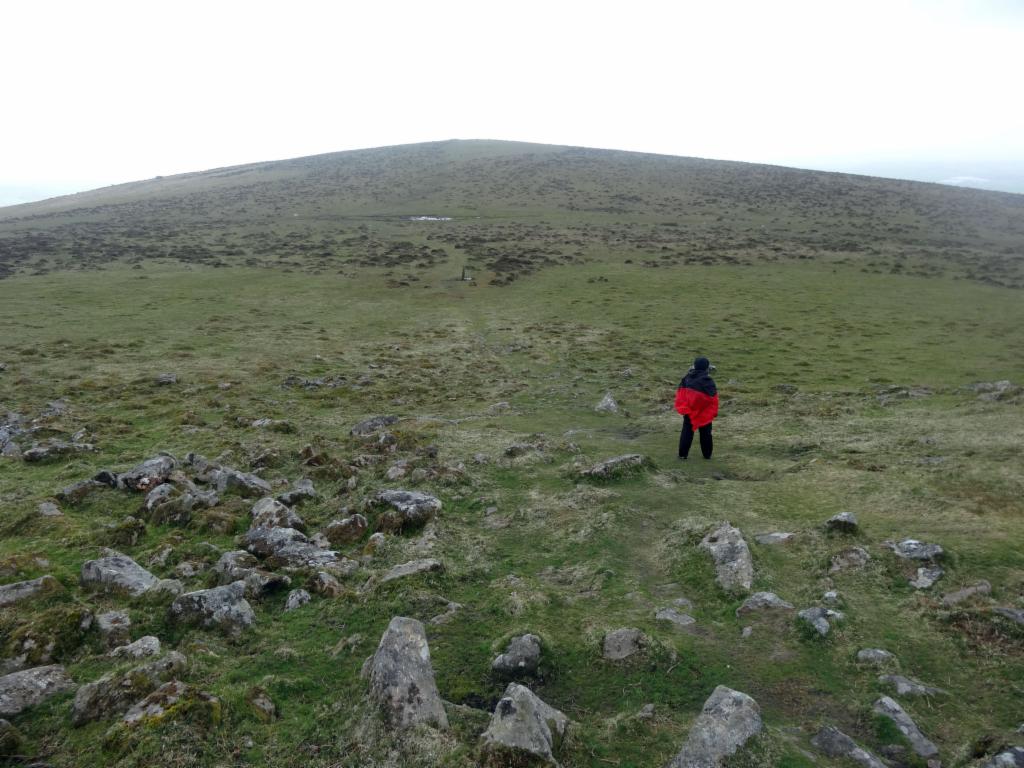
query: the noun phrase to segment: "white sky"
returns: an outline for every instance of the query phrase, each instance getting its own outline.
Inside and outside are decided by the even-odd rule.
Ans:
[[[0,120],[0,186],[63,191],[206,168],[362,147],[455,138],[494,138],[626,149],[914,177],[993,179],[1001,174],[1024,181],[1024,0],[911,0],[700,2],[490,2],[258,1],[147,2],[7,0],[3,8],[0,47],[3,105]]]

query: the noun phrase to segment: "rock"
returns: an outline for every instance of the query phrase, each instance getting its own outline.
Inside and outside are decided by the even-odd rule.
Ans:
[[[831,627],[831,622],[836,621],[840,621],[845,617],[842,613],[834,610],[817,607],[812,607],[799,611],[798,617],[817,632],[820,636],[824,637],[829,634]]]
[[[128,643],[130,639],[131,620],[125,612],[119,611],[109,611],[95,615],[95,625],[105,646],[110,649]]]
[[[132,491],[147,492],[164,483],[169,479],[178,466],[176,459],[169,454],[163,453],[147,460],[127,471],[116,475],[116,485],[119,489]]]
[[[148,635],[140,638],[136,641],[129,644],[117,647],[110,651],[108,655],[113,658],[141,659],[146,657],[159,655],[161,648],[160,640],[154,636]]]
[[[312,543],[292,542],[278,548],[266,559],[267,564],[274,568],[281,568],[294,570],[311,569],[319,569],[336,570],[343,575],[348,575],[358,567],[358,563],[344,558],[339,559],[336,551],[322,549]],[[293,530],[291,529],[270,529],[274,530]]]
[[[128,709],[121,721],[121,725],[128,728],[156,722],[173,713],[182,714],[189,713],[194,720],[197,712],[203,714],[200,722],[217,723],[221,717],[221,705],[219,699],[207,693],[199,691],[177,679],[164,684]]]
[[[610,392],[607,392],[598,404],[594,408],[595,412],[603,413],[618,414],[621,412],[618,404]]]
[[[607,633],[603,641],[603,658],[614,661],[625,660],[643,651],[650,643],[649,638],[637,628],[620,628]]]
[[[295,506],[318,498],[318,495],[311,480],[307,478],[303,478],[293,484],[293,487],[288,491],[277,496],[277,500],[281,503],[287,506]]]
[[[87,479],[72,484],[66,487],[57,493],[56,497],[61,501],[68,504],[75,505],[82,503],[93,491],[110,487],[106,484],[92,479]]]
[[[736,609],[736,613],[737,617],[756,612],[769,610],[774,611],[791,611],[795,609],[793,605],[781,599],[775,594],[771,592],[757,592],[746,599],[741,606]]]
[[[51,575],[46,575],[35,579],[8,584],[0,586],[0,607],[4,607],[44,595],[52,593],[61,589],[60,583]]]
[[[827,756],[834,758],[846,758],[866,768],[887,768],[883,762],[869,752],[860,747],[847,735],[832,726],[825,726],[811,740],[812,745]]]
[[[700,547],[710,552],[716,567],[716,579],[720,587],[727,592],[750,590],[753,579],[753,566],[749,549],[739,530],[728,523],[724,523],[701,540]]]
[[[897,543],[889,542],[882,543],[902,559],[926,561],[933,561],[944,557],[944,549],[939,545],[926,543],[912,539],[907,539]]]
[[[931,588],[944,574],[944,569],[940,566],[928,566],[917,568],[916,578],[909,580],[910,585],[919,590]]]
[[[763,545],[770,545],[785,544],[793,540],[796,534],[789,532],[774,532],[770,533],[757,534],[755,537],[756,542]]]
[[[83,443],[70,443],[59,440],[51,440],[35,445],[21,454],[22,459],[29,463],[40,463],[75,454],[94,451],[94,445]]]
[[[161,373],[154,380],[154,386],[167,386],[176,384],[178,380],[177,374],[173,373]]]
[[[858,662],[877,666],[881,666],[895,662],[895,656],[891,653],[882,649],[862,649],[858,651],[856,658]]]
[[[602,481],[614,479],[638,473],[653,467],[653,463],[649,457],[641,454],[628,454],[607,459],[584,469],[579,472],[580,478]]]
[[[324,597],[332,598],[342,596],[345,591],[341,583],[333,576],[327,572],[321,571],[316,574],[311,581],[310,587],[312,591]]]
[[[147,596],[155,598],[168,597],[176,597],[184,592],[184,587],[181,581],[174,579],[160,579],[151,589],[146,592]]]
[[[186,525],[191,521],[193,511],[200,509],[212,508],[221,501],[214,491],[202,491],[186,479],[162,483],[154,488],[147,494],[144,506],[150,520],[156,524]]]
[[[655,616],[656,620],[668,622],[678,629],[687,630],[693,628],[696,623],[696,619],[689,615],[676,610],[672,608],[662,608],[656,611]]]
[[[43,501],[38,506],[38,514],[42,517],[60,517],[64,515],[57,504],[51,501]]]
[[[369,537],[363,551],[370,554],[380,551],[387,543],[387,537],[381,532],[375,532]]]
[[[428,559],[416,560],[397,565],[388,570],[380,579],[381,584],[387,583],[394,580],[411,576],[434,572],[439,572],[444,570],[443,564],[439,561],[429,557]]]
[[[76,687],[63,666],[57,665],[48,665],[19,671],[0,677],[0,717],[9,717],[17,715],[29,708],[37,705],[56,695],[72,690]]]
[[[334,520],[324,528],[323,533],[329,542],[334,545],[356,542],[364,536],[369,527],[368,519],[360,514],[355,514],[340,520]]]
[[[378,493],[372,501],[372,505],[385,505],[390,508],[382,513],[376,526],[378,531],[397,532],[421,526],[435,517],[442,507],[440,500],[428,494],[415,491],[397,490],[385,490]]]
[[[213,567],[212,571],[216,574],[218,585],[227,585],[240,580],[245,581],[247,597],[258,598],[274,590],[290,586],[292,580],[285,575],[269,573],[260,569],[258,560],[251,554],[242,550],[237,550],[224,553]]]
[[[304,589],[295,589],[288,593],[284,609],[287,612],[295,610],[307,604],[311,601],[311,596],[309,592]]]
[[[80,576],[80,582],[83,588],[93,591],[112,592],[122,592],[134,597],[141,595],[155,586],[159,580],[151,573],[140,566],[129,557],[113,550],[107,550],[107,555],[101,558],[83,563]]]
[[[486,760],[507,765],[524,765],[540,760],[557,767],[555,753],[560,749],[570,722],[565,715],[547,704],[526,687],[515,683],[510,683],[496,706],[489,725],[481,738],[481,755]]]
[[[369,667],[370,697],[390,726],[404,729],[423,723],[442,729],[448,729],[448,721],[435,681],[424,625],[416,619],[395,616],[383,634]]]
[[[252,527],[275,528],[288,528],[305,531],[305,523],[299,515],[276,499],[269,497],[264,497],[255,503],[251,511]]]
[[[938,748],[923,735],[912,719],[894,699],[884,695],[873,704],[873,712],[889,719],[908,740],[916,754],[925,758],[935,757],[938,753]]]
[[[251,421],[251,427],[259,429],[264,429],[275,432],[285,434],[296,432],[294,425],[290,421],[286,420],[267,418],[262,418]]]
[[[273,488],[266,481],[254,474],[242,472],[228,467],[223,467],[212,471],[212,481],[218,493],[233,493],[246,498],[262,497],[271,493]]]
[[[205,628],[216,627],[229,634],[236,635],[255,625],[255,616],[250,605],[244,598],[246,587],[244,581],[237,581],[232,584],[186,593],[174,599],[169,611],[169,616],[173,622],[185,624],[197,624]]]
[[[121,673],[109,673],[95,681],[82,686],[77,691],[72,708],[71,723],[77,727],[98,719],[103,719],[126,710],[135,702],[158,688],[161,684],[184,670],[187,661],[182,654],[172,651],[167,656]]]
[[[532,633],[511,638],[505,652],[496,657],[492,663],[492,671],[501,676],[511,677],[536,674],[539,665],[541,654],[541,639]]]
[[[851,512],[842,512],[826,520],[825,527],[827,531],[849,534],[857,533],[858,529],[858,522],[856,516]]]
[[[1024,768],[1024,746],[1015,746],[1002,751],[994,756],[981,767],[983,768]]]
[[[841,601],[841,596],[839,592],[835,590],[829,590],[822,594],[822,601],[827,604],[832,605],[838,605]]]
[[[724,758],[732,755],[752,737],[760,733],[762,728],[759,706],[752,698],[743,693],[718,685],[704,705],[702,711],[691,728],[688,739],[677,756],[667,764],[665,768],[714,768],[720,765]]]
[[[967,586],[955,591],[943,594],[941,601],[944,607],[953,607],[974,597],[979,595],[986,596],[991,593],[991,586],[988,581],[983,580],[971,585]]]
[[[881,675],[878,679],[880,683],[894,687],[897,695],[904,696],[930,696],[948,693],[942,689],[928,686],[918,681],[899,675],[893,675]]]
[[[862,547],[855,546],[843,550],[832,557],[829,573],[836,573],[848,570],[857,570],[863,568],[870,560],[870,554]]]
[[[351,428],[350,433],[353,436],[368,436],[386,427],[393,425],[399,421],[399,417],[390,415],[384,415],[370,418],[360,422]]]
[[[310,544],[309,539],[300,531],[289,528],[251,528],[243,537],[244,546],[252,553],[260,557],[269,557],[282,548],[291,544]]]
[[[1013,608],[1009,607],[995,607],[993,612],[1010,620],[1018,624],[1024,625],[1024,609]]]
[[[260,720],[266,723],[273,722],[278,716],[278,709],[267,691],[261,688],[253,688],[247,696],[247,701],[253,709]]]
[[[143,521],[129,515],[116,524],[103,524],[107,534],[106,538],[110,543],[121,546],[134,546],[145,536],[146,526]]]

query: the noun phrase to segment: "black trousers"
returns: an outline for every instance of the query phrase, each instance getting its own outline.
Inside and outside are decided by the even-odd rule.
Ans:
[[[679,442],[679,451],[678,455],[683,458],[687,457],[694,437],[694,431],[689,416],[684,416],[684,420]],[[701,453],[705,459],[710,459],[713,451],[712,424],[710,423],[699,428],[700,442]]]

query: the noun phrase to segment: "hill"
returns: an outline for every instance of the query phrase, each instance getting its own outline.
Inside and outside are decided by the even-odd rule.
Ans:
[[[691,159],[493,142],[449,142],[327,155],[140,182],[0,211],[0,544],[0,751],[10,763],[64,766],[512,766],[528,759],[492,746],[510,732],[568,767],[692,765],[697,733],[726,748],[714,714],[732,701],[735,751],[723,768],[848,766],[836,728],[888,766],[984,766],[1017,744],[1024,705],[1024,394],[1023,197],[930,185]],[[676,385],[696,354],[712,358],[721,404],[712,459],[677,460]],[[516,681],[571,721],[562,736],[561,720],[509,682]]]

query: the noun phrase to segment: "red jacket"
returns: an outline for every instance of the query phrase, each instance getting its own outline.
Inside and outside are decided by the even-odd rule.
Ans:
[[[703,371],[687,373],[676,392],[675,403],[675,408],[681,415],[688,416],[694,429],[698,429],[711,423],[717,415],[719,407],[719,400],[716,387],[712,379]]]

